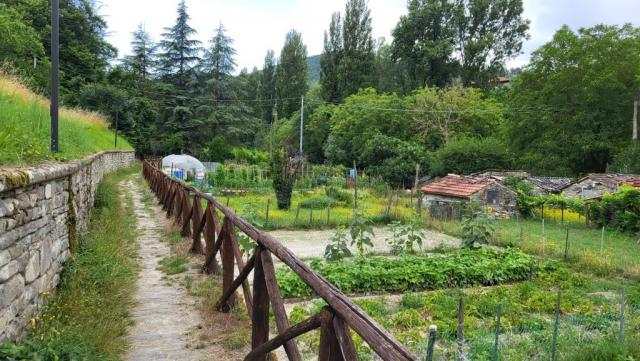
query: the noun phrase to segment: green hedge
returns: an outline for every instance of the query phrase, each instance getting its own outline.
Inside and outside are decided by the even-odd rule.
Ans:
[[[484,248],[477,250],[460,250],[444,255],[406,255],[399,258],[373,257],[358,257],[337,262],[311,261],[311,267],[339,289],[346,293],[391,292],[400,292],[471,286],[492,285],[507,282],[519,281],[531,278],[537,271],[537,266],[534,258],[517,249],[498,250]],[[312,292],[295,273],[286,268],[276,270],[278,281],[283,297],[288,298],[312,296]]]

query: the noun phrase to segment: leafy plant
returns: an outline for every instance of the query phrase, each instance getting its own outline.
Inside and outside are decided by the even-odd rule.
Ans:
[[[353,211],[353,219],[352,223],[350,227],[351,245],[356,247],[359,255],[363,255],[366,247],[373,247],[373,239],[375,236],[371,222],[368,218],[362,216],[357,209]]]
[[[440,256],[402,255],[402,257],[390,259],[385,257],[358,257],[329,262],[316,261],[312,262],[312,268],[345,293],[381,292],[404,292],[445,288],[466,287],[482,285],[491,285],[528,279],[537,272],[535,258],[517,249],[498,250],[487,248],[476,250],[457,250],[451,253]],[[298,276],[289,269],[282,268],[277,270],[278,283],[284,296],[288,298],[309,296],[313,293]]]
[[[407,223],[403,223],[399,221],[395,221],[388,225],[387,229],[393,235],[385,240],[390,246],[392,254],[398,255],[400,254],[407,253],[412,254],[416,252],[415,247],[421,248],[424,237],[424,232],[421,227],[417,218],[411,217]]]
[[[495,230],[494,221],[488,217],[485,211],[480,209],[471,209],[471,215],[463,218],[461,223],[462,225],[462,241],[461,248],[479,248],[481,245],[488,244],[493,237]]]
[[[314,197],[307,198],[303,200],[299,204],[300,208],[309,209],[324,209],[335,206],[337,202],[333,198],[326,196],[312,196]]]
[[[289,209],[291,205],[291,200],[293,188],[298,175],[298,169],[300,165],[300,160],[292,157],[291,153],[283,148],[279,150],[274,150],[270,163],[272,176],[273,176],[273,187],[276,194],[278,209]]]
[[[237,238],[239,246],[240,246],[240,250],[243,255],[247,255],[253,253],[254,250],[256,246],[256,243],[251,239],[243,233],[240,233]]]
[[[337,261],[347,257],[351,257],[352,254],[347,245],[348,241],[347,235],[344,227],[340,225],[330,239],[330,243],[326,246],[324,254],[324,258],[328,261]]]

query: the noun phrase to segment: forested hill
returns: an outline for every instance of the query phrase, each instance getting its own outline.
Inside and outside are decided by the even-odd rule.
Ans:
[[[590,172],[640,172],[640,147],[631,138],[634,99],[640,88],[640,29],[631,25],[599,25],[578,30],[562,27],[532,54],[530,63],[517,71],[506,69],[507,62],[519,54],[529,34],[529,20],[524,17],[523,0],[449,1],[445,7],[437,0],[412,2],[393,30],[390,42],[373,41],[372,18],[386,15],[371,13],[366,0],[347,0],[345,8],[328,20],[322,55],[309,56],[302,35],[294,29],[281,36],[282,48],[266,52],[261,69],[236,71],[236,49],[223,24],[209,30],[209,41],[199,42],[185,1],[179,0],[174,19],[156,40],[140,25],[131,36],[132,53],[115,62],[116,50],[104,39],[109,30],[90,0],[61,1],[61,92],[64,104],[98,111],[114,122],[139,152],[147,154],[190,153],[206,161],[223,161],[252,152],[267,156],[269,148],[299,149],[300,97],[305,96],[303,148],[307,159],[315,163],[354,164],[396,186],[411,181],[417,162],[424,174],[468,173],[495,168],[525,169],[538,175],[578,175]],[[0,2],[0,33],[13,35],[0,37],[0,63],[9,63],[34,89],[47,93],[50,37],[48,0],[13,0]],[[498,83],[499,76],[512,75],[510,84]]]
[[[320,55],[316,55],[308,57],[307,56],[308,74],[308,78],[309,82],[314,83],[318,83],[320,80],[320,74],[321,70],[320,65]]]

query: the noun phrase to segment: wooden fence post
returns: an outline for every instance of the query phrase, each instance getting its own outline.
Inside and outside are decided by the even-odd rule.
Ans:
[[[206,218],[203,217],[203,215],[201,203],[201,199],[198,195],[194,195],[193,207],[192,238],[192,246],[190,250],[192,253],[199,254],[203,254],[203,249],[201,239],[201,235],[203,227],[203,222],[206,222]]]
[[[619,334],[620,332],[619,338],[620,344],[624,344],[624,340],[625,318],[625,289],[624,286],[621,290],[621,294],[620,315],[620,319]]]
[[[568,258],[569,246],[569,229],[567,226],[566,230],[565,245],[564,256],[564,258],[565,262]]]
[[[254,256],[256,260],[254,268],[253,295],[252,324],[252,349],[255,349],[264,343],[268,341],[269,333],[269,299],[264,276],[263,267],[261,260],[261,255],[264,250],[260,245],[255,250]],[[265,354],[260,356],[257,360],[266,361],[270,359],[269,354]]]
[[[206,244],[205,253],[205,262],[203,266],[203,271],[208,274],[220,274],[220,267],[216,259],[216,255],[222,244],[222,230],[219,224],[219,220],[211,203],[209,203],[205,211],[205,216],[206,218],[204,231],[205,235],[205,246]]]
[[[222,245],[221,250],[223,273],[223,291],[228,290],[233,282],[234,276],[234,257],[231,233],[234,232],[232,220],[225,218],[221,232]],[[221,310],[224,312],[228,312],[237,301],[235,295],[230,297],[228,301],[221,305]]]
[[[329,309],[329,316],[323,318],[320,328],[320,333],[319,354],[318,361],[343,361],[342,355],[340,354],[338,340],[333,325],[334,314]]]
[[[268,226],[269,218],[270,199],[271,198],[268,198],[267,201],[266,210],[265,219],[265,223],[264,227],[266,227]]]
[[[328,228],[330,224],[330,206],[328,206],[327,209],[327,219],[326,224]]]
[[[295,216],[294,225],[298,224],[300,210],[300,206],[299,203],[296,209],[296,213]]]

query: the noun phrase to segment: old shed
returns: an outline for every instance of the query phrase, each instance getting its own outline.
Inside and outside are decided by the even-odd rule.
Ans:
[[[621,185],[626,184],[640,188],[640,175],[608,173],[593,173],[579,179],[562,190],[563,195],[570,198],[591,199],[599,198],[608,193],[614,193],[618,192]]]
[[[430,183],[421,188],[424,195],[423,199],[430,212],[431,218],[442,219],[460,218],[461,213],[461,209],[472,200],[477,200],[481,206],[485,207],[498,218],[509,218],[517,212],[516,204],[517,200],[517,195],[514,191],[492,179],[484,177],[470,177],[453,174],[451,174]]]

